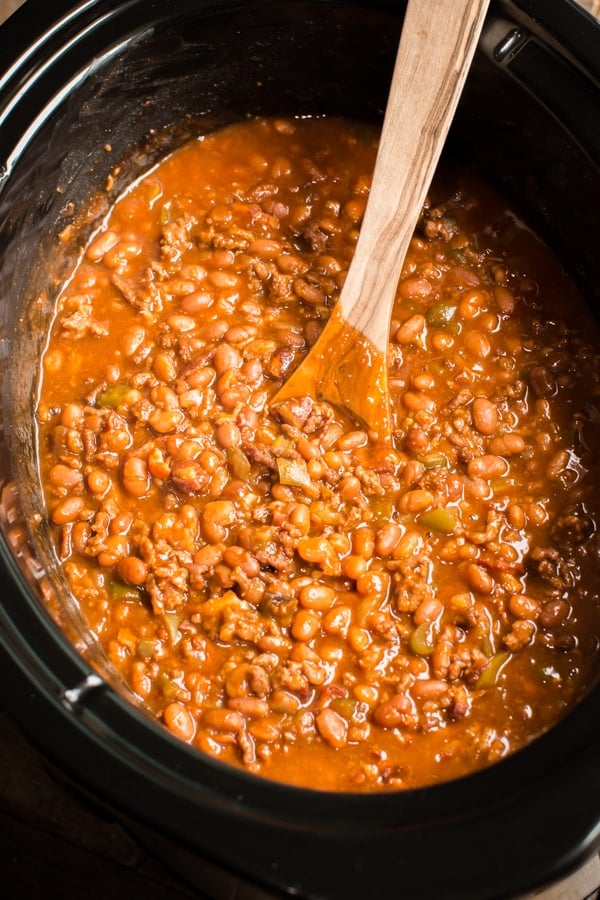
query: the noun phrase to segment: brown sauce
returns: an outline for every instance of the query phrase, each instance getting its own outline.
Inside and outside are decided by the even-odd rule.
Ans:
[[[157,166],[116,204],[62,292],[44,363],[39,408],[41,474],[60,559],[71,587],[100,645],[142,704],[175,735],[212,756],[270,778],[318,788],[361,791],[406,788],[443,781],[488,765],[547,731],[594,682],[598,673],[599,362],[597,333],[581,300],[553,257],[490,190],[463,171],[440,172],[414,237],[397,292],[388,360],[394,427],[393,447],[372,449],[369,435],[328,405],[307,397],[271,406],[271,398],[315,342],[339,295],[360,227],[376,151],[376,137],[365,127],[335,120],[252,120],[190,143]]]

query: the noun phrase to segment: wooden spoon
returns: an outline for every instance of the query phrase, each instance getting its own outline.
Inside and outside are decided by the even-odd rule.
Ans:
[[[409,0],[397,55],[373,177],[370,195],[355,252],[339,299],[321,335],[303,362],[277,393],[272,403],[308,395],[341,408],[369,430],[375,440],[388,443],[391,438],[391,418],[388,389],[387,353],[391,312],[404,260],[452,120],[480,34],[489,0]]]

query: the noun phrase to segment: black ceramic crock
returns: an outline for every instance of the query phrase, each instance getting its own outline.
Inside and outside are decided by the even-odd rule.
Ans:
[[[402,2],[287,0],[247,3],[242,0],[88,0],[72,7],[71,0],[29,0],[0,30],[0,374],[3,384],[1,478],[8,498],[13,480],[18,486],[37,561],[16,536],[5,503],[0,540],[0,678],[3,706],[40,750],[84,790],[117,812],[130,827],[193,883],[215,898],[235,896],[376,900],[392,898],[477,900],[518,896],[551,883],[584,862],[600,846],[600,688],[594,690],[551,731],[511,757],[480,773],[435,787],[385,795],[337,795],[285,787],[226,767],[179,744],[114,686],[109,670],[101,678],[73,645],[86,642],[73,613],[74,643],[66,639],[40,603],[38,585],[55,566],[36,513],[42,508],[36,471],[34,419],[37,361],[48,331],[55,283],[67,269],[52,250],[56,238],[95,190],[104,187],[117,162],[125,161],[106,196],[110,199],[162,154],[187,137],[250,114],[341,114],[378,121],[381,117],[402,19]],[[570,0],[494,0],[447,149],[498,187],[553,247],[592,305],[600,300],[597,267],[600,150],[599,109],[600,28]]]

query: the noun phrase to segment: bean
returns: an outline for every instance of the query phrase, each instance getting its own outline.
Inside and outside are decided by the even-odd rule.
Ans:
[[[197,550],[193,558],[194,564],[204,570],[212,569],[222,561],[224,557],[224,552],[223,547],[219,544],[213,545],[206,545]]]
[[[291,632],[295,639],[303,642],[312,640],[320,630],[320,619],[316,612],[311,609],[300,609],[296,614],[292,623]]]
[[[467,582],[471,589],[482,594],[490,594],[494,587],[494,581],[487,569],[472,561],[468,566],[466,572]]]
[[[346,639],[351,649],[357,653],[362,653],[372,644],[372,638],[370,633],[366,628],[354,626],[352,624],[348,630],[347,638]]]
[[[97,262],[101,260],[104,255],[118,243],[120,237],[115,231],[109,230],[104,232],[94,239],[89,246],[86,252],[86,256],[92,261]]]
[[[420,534],[414,531],[407,531],[402,537],[393,552],[394,559],[406,559],[420,551],[422,544],[422,538]]]
[[[302,278],[298,278],[293,283],[293,290],[300,299],[314,306],[322,306],[325,302],[325,294],[322,288]]]
[[[78,495],[70,495],[58,503],[52,512],[51,516],[52,522],[56,525],[64,525],[75,521],[85,514],[85,506],[84,499]]]
[[[251,395],[250,389],[246,385],[240,384],[225,390],[219,394],[219,399],[222,405],[225,409],[230,411],[235,409],[238,405],[247,403],[250,399]]]
[[[190,316],[194,316],[209,309],[214,304],[214,297],[210,292],[203,290],[196,290],[186,295],[181,301],[180,305],[183,313]]]
[[[374,596],[380,598],[386,596],[390,585],[390,576],[388,572],[382,569],[370,569],[358,577],[356,583],[356,588],[359,594]]]
[[[159,353],[154,358],[152,366],[152,370],[156,376],[158,378],[166,382],[171,382],[177,377],[177,367],[175,361],[171,355],[167,353]]]
[[[245,728],[245,719],[243,715],[233,710],[224,709],[215,707],[206,709],[203,713],[201,722],[203,726],[217,731],[238,733]]]
[[[80,404],[74,403],[70,403],[65,405],[61,413],[60,418],[60,423],[68,428],[73,428],[78,427],[83,420],[83,408]]]
[[[195,735],[196,729],[195,721],[187,708],[179,702],[173,702],[166,707],[163,713],[163,719],[168,729],[178,738],[186,742],[191,742]]]
[[[87,555],[87,546],[92,534],[89,523],[85,521],[74,522],[71,534],[71,540],[73,548],[75,551],[82,555]]]
[[[488,357],[491,351],[491,344],[489,338],[481,331],[472,329],[467,331],[464,337],[464,345],[466,350],[478,359],[484,359]],[[483,319],[479,321],[484,325]]]
[[[302,606],[308,609],[323,611],[330,609],[333,605],[336,598],[336,591],[327,585],[318,582],[314,582],[304,587],[299,594],[299,601]]]
[[[490,452],[498,456],[510,456],[522,454],[526,446],[526,442],[522,436],[513,432],[510,432],[503,435],[500,435],[492,439],[489,446]]]
[[[367,560],[371,559],[375,551],[375,536],[373,530],[368,526],[361,526],[352,534],[352,547],[353,553]]]
[[[315,719],[315,723],[320,736],[329,744],[334,748],[339,749],[345,745],[347,741],[348,729],[348,723],[343,717],[328,707],[319,712]]]
[[[131,456],[126,459],[123,465],[122,476],[122,481],[125,491],[133,497],[140,498],[146,494],[149,488],[150,483],[149,474],[146,461],[140,457]]]
[[[152,687],[152,679],[148,673],[144,662],[138,660],[133,663],[131,669],[131,682],[133,690],[139,695],[146,698],[151,693]]]
[[[215,437],[219,445],[224,448],[230,448],[239,446],[242,440],[240,431],[236,424],[232,422],[224,422],[217,426],[215,433]]]
[[[251,696],[237,697],[231,698],[228,702],[229,708],[237,711],[248,717],[258,719],[264,718],[269,715],[270,711],[269,704],[264,700],[260,698]]]
[[[431,338],[431,342],[432,348],[437,352],[444,353],[453,349],[455,344],[455,340],[453,336],[447,333],[440,331],[432,333]]]
[[[132,359],[138,355],[140,350],[143,346],[147,336],[146,331],[142,326],[133,326],[126,330],[122,338],[121,343],[123,354],[128,358]]]
[[[238,276],[234,273],[228,272],[221,270],[214,270],[208,273],[208,280],[214,287],[222,289],[233,289],[237,287],[238,283]]]
[[[89,488],[92,493],[99,497],[103,497],[109,490],[112,484],[110,476],[103,469],[95,468],[88,472],[86,479]]]
[[[457,288],[464,290],[470,288],[474,288],[480,286],[480,280],[476,273],[471,269],[464,266],[453,266],[447,271],[446,278],[447,283]]]
[[[413,277],[409,277],[401,280],[398,286],[398,291],[403,300],[412,301],[418,300],[423,301],[431,295],[433,287],[430,281],[425,278]]]
[[[515,304],[515,298],[513,293],[509,289],[502,285],[498,285],[494,287],[494,297],[499,310],[504,315],[510,316],[514,312]]]
[[[352,691],[355,697],[359,702],[366,703],[367,705],[372,707],[379,700],[379,690],[375,685],[362,683],[354,685]]]
[[[79,469],[61,464],[56,464],[49,471],[48,476],[50,483],[57,487],[64,488],[72,488],[81,483],[83,479],[83,475]]]
[[[507,512],[507,516],[510,526],[517,530],[522,530],[526,523],[526,519],[524,510],[519,504],[511,503],[508,507]]]
[[[475,500],[484,500],[490,496],[490,487],[487,481],[482,478],[463,478],[462,482],[463,486],[464,495],[466,499]]]
[[[554,395],[557,390],[557,386],[555,378],[549,369],[545,366],[538,365],[531,368],[529,372],[529,379],[533,392],[539,398],[546,398]]]
[[[508,470],[508,464],[501,456],[490,454],[486,454],[472,460],[468,463],[467,470],[469,477],[475,480],[479,479],[488,480],[498,478],[506,474]]]
[[[542,503],[531,502],[526,505],[526,516],[532,526],[539,526],[545,523],[548,519],[548,512]]]
[[[477,431],[482,434],[488,436],[492,434],[496,428],[498,423],[498,413],[495,405],[485,397],[476,397],[473,402],[472,409],[473,424]]]
[[[546,603],[540,613],[539,618],[540,623],[546,628],[552,628],[558,625],[569,616],[570,610],[569,603],[563,599],[556,599]]]
[[[432,412],[435,410],[436,406],[434,399],[426,393],[407,390],[402,396],[402,401],[407,410],[414,412],[423,411]]]
[[[132,556],[126,556],[118,561],[117,569],[120,577],[126,582],[133,585],[140,586],[146,582],[148,572],[148,568],[145,562],[138,557]]]
[[[399,504],[401,512],[421,512],[432,506],[434,499],[433,495],[430,491],[423,489],[414,489],[405,493],[401,498]]]
[[[241,367],[241,373],[247,383],[256,384],[260,382],[263,376],[263,365],[259,359],[248,359]]]
[[[359,224],[362,220],[366,206],[365,200],[361,198],[353,198],[344,203],[344,212],[354,224]]]
[[[277,265],[280,271],[285,274],[300,275],[309,269],[308,263],[300,257],[290,253],[281,253],[276,260]]]
[[[352,621],[352,610],[347,606],[336,606],[324,615],[322,622],[322,627],[325,632],[329,634],[339,634],[345,638]]]
[[[235,523],[237,517],[235,504],[231,501],[225,500],[215,500],[206,504],[202,513],[202,528],[205,539],[211,543],[219,543],[225,539],[227,533],[227,529]]]
[[[59,347],[48,349],[46,352],[43,359],[43,363],[45,372],[48,376],[56,375],[62,371],[65,363],[65,352]]]
[[[362,491],[362,485],[359,479],[354,476],[347,476],[342,479],[339,486],[340,498],[345,502],[351,502],[359,497]]]
[[[120,240],[115,246],[106,251],[103,257],[103,263],[108,267],[122,273],[126,271],[128,262],[138,256],[142,253],[142,248],[138,242]]]
[[[242,363],[242,357],[237,349],[226,343],[221,343],[216,349],[212,360],[212,364],[219,377],[230,369],[234,368],[236,369],[240,367]]]
[[[431,667],[436,679],[441,679],[446,677],[452,658],[452,654],[453,646],[451,641],[445,638],[438,641],[433,651],[431,658]]]
[[[568,451],[562,450],[554,454],[546,466],[546,477],[550,480],[558,480],[568,466],[570,457]]]
[[[185,415],[183,411],[179,409],[157,409],[152,412],[148,418],[148,423],[153,430],[158,434],[169,434],[178,431],[185,421]]]
[[[243,345],[252,339],[256,335],[256,330],[254,327],[246,325],[237,325],[229,328],[225,335],[225,338],[230,345]]]
[[[167,319],[167,323],[172,330],[178,333],[184,333],[193,331],[196,325],[196,322],[194,318],[190,316],[181,314],[172,314]]]
[[[281,243],[278,241],[266,238],[258,238],[251,241],[248,247],[248,252],[256,255],[263,259],[274,259],[281,253],[282,247]]]
[[[119,534],[124,535],[128,533],[134,521],[134,517],[132,513],[127,511],[122,511],[113,517],[109,526],[109,532],[112,534]]]
[[[414,621],[417,626],[422,624],[434,622],[440,615],[443,610],[443,604],[438,600],[434,598],[430,598],[422,601],[414,612]]]
[[[391,555],[398,544],[402,536],[402,531],[400,527],[396,522],[391,521],[380,526],[375,535],[375,539],[374,550],[376,555],[382,557],[387,557]]]
[[[342,571],[344,575],[352,580],[355,580],[362,576],[367,570],[367,562],[362,555],[351,554],[342,559]]]
[[[105,567],[112,567],[119,563],[130,551],[129,543],[126,537],[116,534],[108,537],[102,550],[97,556],[97,560],[100,566]]]
[[[538,601],[531,597],[526,595],[517,593],[511,596],[508,604],[510,612],[517,618],[530,619],[535,620],[539,618],[542,609]]]
[[[317,563],[322,563],[331,555],[332,549],[328,541],[325,537],[307,537],[300,540],[298,544],[298,551],[301,557],[308,562]]]
[[[165,384],[158,384],[150,391],[150,399],[159,408],[167,410],[174,410],[179,408],[179,400],[176,391]]]
[[[424,701],[429,700],[435,700],[443,696],[448,690],[448,685],[446,681],[439,679],[418,679],[412,690],[413,695],[419,699]]]
[[[367,432],[360,430],[347,432],[338,438],[336,445],[337,448],[342,451],[349,451],[361,448],[367,445],[369,439]]]
[[[376,724],[384,728],[395,728],[402,725],[407,715],[413,711],[413,706],[410,698],[402,694],[398,694],[376,706],[373,711],[373,718]]]
[[[484,309],[489,299],[488,295],[483,290],[471,290],[464,295],[460,301],[458,307],[458,313],[461,319],[474,319]]]
[[[435,387],[435,378],[428,372],[420,372],[412,375],[411,378],[411,384],[417,391],[424,391],[433,390]]]

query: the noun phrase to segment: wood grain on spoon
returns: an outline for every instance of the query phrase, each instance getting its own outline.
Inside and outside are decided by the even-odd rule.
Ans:
[[[307,395],[336,405],[372,432],[374,438],[385,443],[391,439],[392,426],[388,388],[387,357],[391,312],[406,253],[429,189],[471,62],[490,0],[409,0],[392,79],[369,198],[357,245],[341,294],[322,333],[304,361],[277,393],[272,403]]]

